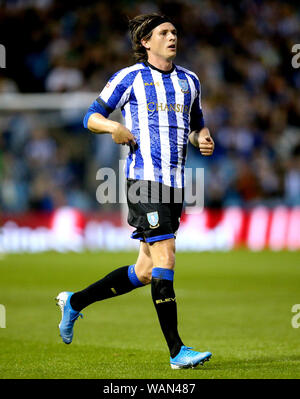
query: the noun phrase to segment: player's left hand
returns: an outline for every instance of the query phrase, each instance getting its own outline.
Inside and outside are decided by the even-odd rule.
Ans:
[[[214,148],[215,145],[213,140],[209,133],[210,132],[204,132],[206,133],[202,135],[200,134],[198,139],[199,147],[201,154],[205,156],[209,156],[213,154]]]

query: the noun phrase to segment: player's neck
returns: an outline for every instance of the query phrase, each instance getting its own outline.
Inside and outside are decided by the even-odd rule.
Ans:
[[[172,60],[167,60],[163,58],[158,57],[149,54],[148,59],[148,63],[160,70],[167,72],[171,70],[173,67],[173,65]]]

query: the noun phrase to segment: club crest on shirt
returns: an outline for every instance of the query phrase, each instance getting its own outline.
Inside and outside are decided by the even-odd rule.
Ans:
[[[182,92],[184,93],[188,93],[189,92],[189,88],[187,80],[183,79],[178,79],[178,82]]]
[[[156,211],[154,212],[147,213],[147,217],[150,227],[151,228],[155,228],[159,227],[159,219],[158,212]]]

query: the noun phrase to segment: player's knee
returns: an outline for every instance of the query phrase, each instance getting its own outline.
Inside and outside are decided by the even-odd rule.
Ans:
[[[155,242],[152,247],[150,245],[150,250],[153,263],[154,267],[161,267],[170,269],[174,269],[175,265],[175,246],[174,239],[172,240],[167,240]]]
[[[175,267],[175,254],[170,254],[170,257],[169,255],[168,260],[166,264],[166,267],[173,270]]]
[[[159,259],[159,263],[157,266],[166,268],[170,269],[174,269],[175,265],[175,255],[173,252],[169,251],[170,252],[160,254]]]
[[[171,269],[174,269],[175,265],[175,251],[173,247],[171,246],[170,246],[166,249],[168,250],[161,251],[160,255],[161,261],[161,262],[160,266],[163,267]]]
[[[175,265],[175,245],[174,240],[171,240],[166,242],[167,244],[167,246],[163,248],[163,249],[160,254],[162,258],[162,261],[161,266],[170,269],[174,269]]]
[[[147,267],[144,265],[137,265],[135,266],[140,266],[135,268],[136,275],[139,280],[145,285],[149,284],[151,282],[152,274],[152,265],[147,266]]]
[[[138,277],[140,281],[145,285],[147,285],[151,283],[152,275],[152,270],[145,270],[147,271],[143,271]]]

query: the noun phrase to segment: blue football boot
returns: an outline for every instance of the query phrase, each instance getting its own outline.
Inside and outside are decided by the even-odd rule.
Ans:
[[[60,335],[64,343],[69,344],[72,342],[73,336],[73,327],[75,322],[80,315],[81,319],[84,316],[80,312],[73,310],[70,303],[70,299],[73,293],[74,292],[60,292],[56,298],[57,304],[60,308],[62,313],[62,318],[59,324]]]
[[[204,362],[209,361],[212,355],[210,352],[201,352],[193,351],[191,347],[181,346],[180,352],[174,357],[175,358],[170,357],[170,364],[172,369],[190,368],[194,368],[198,365],[201,364],[201,366]]]

